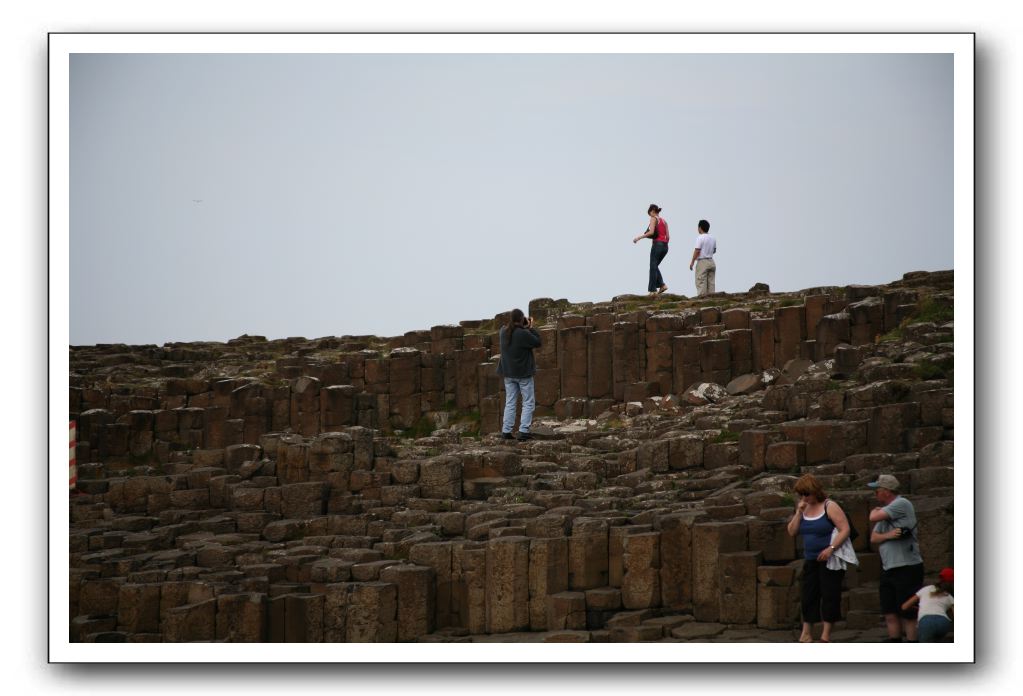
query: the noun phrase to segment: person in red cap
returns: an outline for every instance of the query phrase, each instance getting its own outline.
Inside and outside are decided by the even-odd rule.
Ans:
[[[919,602],[918,621],[918,642],[940,642],[952,630],[952,619],[954,606],[953,589],[954,573],[953,568],[946,567],[940,571],[938,583],[923,587],[903,603],[902,610],[908,610]]]

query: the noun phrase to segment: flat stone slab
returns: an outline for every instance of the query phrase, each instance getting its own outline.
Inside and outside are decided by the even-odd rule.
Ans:
[[[643,621],[641,625],[648,626],[658,626],[663,631],[664,635],[670,635],[671,630],[692,622],[694,617],[686,615],[679,616],[667,616],[654,618]]]
[[[586,643],[591,642],[590,632],[586,631],[567,630],[550,632],[545,634],[542,642],[547,643]]]
[[[468,636],[462,637],[446,636],[433,634],[417,637],[416,642],[427,643],[468,643],[472,642]]]
[[[476,634],[469,637],[472,643],[536,643],[545,642],[544,639],[547,633],[543,632],[532,633],[528,632],[517,632],[515,633],[506,633],[490,635],[482,634]]]
[[[850,629],[844,630],[832,630],[831,637],[832,642],[857,642],[862,638],[865,633],[871,633],[863,631]],[[883,637],[887,635],[885,632]]]
[[[671,630],[672,637],[684,640],[696,640],[715,637],[726,630],[726,625],[718,623],[706,623],[694,621],[680,627]]]
[[[794,642],[798,640],[799,631],[783,630],[762,630],[757,632],[756,639],[744,640],[740,642],[768,642],[775,643]]]
[[[747,629],[734,629],[730,628],[717,635],[717,639],[726,642],[736,642],[750,640],[754,640],[758,641],[763,640],[764,630],[755,628]]]
[[[738,627],[717,623],[696,622],[688,615],[678,615],[645,620],[640,626],[648,628],[655,625],[671,625],[672,620],[683,621],[681,625],[671,629],[670,634],[656,639],[647,639],[651,642],[673,643],[696,642],[731,643],[797,643],[800,629],[771,630],[752,627]],[[608,642],[610,636],[607,630],[590,631],[574,630],[564,630],[541,632],[523,632],[488,635],[451,635],[459,629],[443,629],[435,633],[417,638],[417,642],[543,643],[583,643]],[[861,630],[836,628],[832,633],[832,643],[843,643],[881,642],[887,635],[884,629]],[[639,626],[628,626],[629,630],[639,628]],[[819,636],[819,625],[815,632],[815,637]]]

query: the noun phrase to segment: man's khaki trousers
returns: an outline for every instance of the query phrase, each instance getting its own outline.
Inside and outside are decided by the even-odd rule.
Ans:
[[[716,265],[713,259],[700,259],[696,262],[695,271],[697,294],[700,296],[715,292],[715,281]]]

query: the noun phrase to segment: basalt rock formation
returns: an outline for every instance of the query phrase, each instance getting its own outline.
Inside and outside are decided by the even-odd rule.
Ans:
[[[794,477],[812,471],[858,527],[860,567],[848,572],[838,639],[875,640],[883,634],[877,604],[878,555],[869,546],[868,510],[876,503],[865,485],[880,473],[895,473],[919,512],[919,542],[929,577],[953,561],[953,273],[914,272],[889,285],[816,288],[795,293],[717,294],[702,298],[621,296],[601,304],[535,299],[529,306],[544,342],[537,354],[535,439],[522,443],[499,438],[503,383],[495,374],[497,330],[507,315],[388,337],[356,336],[271,340],[247,335],[222,343],[71,346],[70,417],[77,426],[77,485],[69,499],[70,635],[73,641],[470,641],[790,640],[798,621],[799,543],[786,534]]]

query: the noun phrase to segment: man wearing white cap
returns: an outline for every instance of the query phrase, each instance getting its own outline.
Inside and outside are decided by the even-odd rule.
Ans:
[[[903,633],[908,641],[915,642],[917,635],[915,607],[903,611],[902,604],[923,586],[923,564],[916,532],[917,521],[913,505],[898,493],[900,485],[896,477],[889,474],[883,474],[867,486],[875,490],[876,497],[881,506],[873,508],[869,515],[870,522],[875,523],[870,540],[878,549],[882,567],[879,589],[881,610],[885,618],[888,634],[887,642],[901,642]]]

